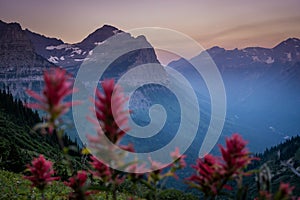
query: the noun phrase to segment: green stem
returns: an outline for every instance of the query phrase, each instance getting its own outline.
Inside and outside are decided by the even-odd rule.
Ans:
[[[74,170],[72,163],[68,156],[68,152],[65,152],[64,148],[65,148],[63,141],[63,137],[62,137],[64,133],[64,131],[63,130],[59,130],[57,127],[57,133],[58,141],[63,153],[64,157],[66,160],[68,164],[69,169],[71,170],[71,174],[73,174]]]
[[[109,199],[108,191],[106,191],[105,198],[107,200]]]
[[[114,182],[113,187],[112,195],[114,196],[112,196],[113,200],[117,200],[117,194],[116,189],[116,185]]]
[[[42,200],[45,200],[45,197],[43,189],[41,192]]]

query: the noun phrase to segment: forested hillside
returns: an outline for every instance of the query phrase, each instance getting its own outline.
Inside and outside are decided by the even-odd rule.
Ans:
[[[24,106],[24,102],[18,100],[14,100],[8,89],[2,89],[0,92],[0,143],[0,153],[1,151],[0,160],[0,169],[3,169],[15,172],[21,172],[25,170],[26,166],[32,159],[40,154],[42,154],[54,161],[58,161],[57,164],[61,160],[63,155],[56,136],[55,132],[51,135],[46,135],[42,134],[37,130],[32,129],[34,126],[42,121],[38,113]],[[65,134],[63,137],[64,146],[73,146],[71,154],[73,157],[74,161],[79,167],[80,163],[80,154],[78,145],[74,142]],[[67,173],[62,171],[58,173]]]

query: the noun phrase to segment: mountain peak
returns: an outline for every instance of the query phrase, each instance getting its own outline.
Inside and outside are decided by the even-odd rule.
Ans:
[[[280,43],[273,48],[276,49],[280,49],[288,47],[292,47],[296,45],[300,45],[300,39],[296,38],[289,38],[285,40]]]
[[[32,52],[32,46],[30,41],[26,36],[23,30],[22,29],[20,24],[14,22],[12,23],[6,23],[1,21],[0,30],[0,44],[2,44],[4,49],[14,48],[14,45],[18,46],[19,45],[20,45],[24,48],[22,49],[17,50],[21,52],[24,51],[28,51]]]
[[[0,27],[6,25],[8,24],[4,22],[5,21],[0,20]]]
[[[288,42],[300,42],[300,39],[296,38],[289,38],[285,41]]]
[[[215,46],[207,50],[208,53],[213,56],[223,52],[226,51],[225,49],[218,46]]]
[[[105,24],[100,28],[96,30],[102,29],[103,31],[103,29],[112,30],[119,30],[117,28],[113,26],[108,24]]]
[[[26,28],[25,31],[26,34],[29,35],[35,35],[36,37],[43,38],[51,40],[55,40],[62,44],[63,43],[65,43],[60,39],[59,39],[52,37],[45,36],[45,35],[34,32]]]
[[[113,26],[105,24],[100,28],[99,28],[92,33],[90,34],[83,40],[79,43],[77,44],[83,49],[92,49],[96,42],[97,43],[102,42],[109,38],[110,37],[118,33],[122,32],[122,31]]]
[[[6,35],[7,37],[7,32],[21,32],[22,30],[21,25],[18,23],[14,22],[10,23],[6,23],[2,21],[0,21],[0,37],[4,37]]]
[[[21,25],[20,24],[16,22],[12,22],[8,23],[1,20],[0,19],[0,24],[5,25],[13,26],[16,27],[20,27],[21,29]]]

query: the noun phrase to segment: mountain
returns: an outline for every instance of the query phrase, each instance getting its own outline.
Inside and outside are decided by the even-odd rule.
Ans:
[[[26,32],[35,48],[37,53],[47,59],[51,62],[70,70],[75,73],[78,69],[82,62],[86,60],[87,57],[92,56],[93,52],[93,49],[105,43],[107,39],[120,33],[124,33],[124,32],[112,26],[108,25],[105,25],[90,34],[79,43],[71,44],[65,43],[60,40],[54,38],[50,38],[32,32],[26,29]],[[139,63],[158,63],[156,56],[154,51],[142,50],[134,54],[131,54],[132,58],[125,58],[128,60],[135,60]],[[133,40],[131,41],[141,42],[141,38],[136,38],[130,37],[126,40]],[[143,38],[142,42],[149,44],[145,38]],[[145,59],[139,61],[137,59]]]
[[[103,25],[102,27],[96,30],[92,33],[90,34],[84,39],[80,42],[76,44],[76,45],[84,50],[90,50],[96,47],[96,45],[98,45],[100,44],[109,38],[115,35],[116,34],[124,32],[112,26],[108,25]]]
[[[217,47],[217,46],[207,50],[209,54],[213,59],[221,71],[231,68],[239,68],[246,65],[253,64],[270,65],[274,63],[289,64],[294,64],[300,61],[300,40],[296,38],[290,38],[280,43],[273,48],[250,47],[242,49],[225,50],[224,48]],[[201,53],[200,55],[195,57],[194,59],[197,59],[197,57],[201,57]]]
[[[64,44],[64,43],[62,40],[54,38],[50,38],[46,36],[38,34],[33,32],[28,29],[24,29],[26,30],[24,31],[27,37],[31,42],[34,48],[36,53],[37,53],[45,58],[46,58],[49,56],[46,47],[49,46],[56,46]]]
[[[281,142],[284,137],[295,135],[300,130],[298,126],[299,118],[297,110],[300,101],[299,76],[300,72],[299,61],[299,39],[291,38],[282,42],[273,48],[249,47],[250,48],[228,50],[218,47],[214,47],[206,51],[215,62],[223,78],[227,96],[227,117],[222,137],[232,132],[240,132],[248,139],[255,142],[251,148],[255,151],[261,151],[267,146]],[[23,30],[19,24],[15,23],[8,24],[1,21],[0,26],[0,32],[1,50],[0,54],[1,66],[1,83],[7,85],[11,88],[14,95],[21,94],[25,88],[30,88],[36,91],[40,91],[42,86],[41,79],[41,70],[53,65],[59,65],[76,75],[82,64],[91,63],[99,54],[103,61],[112,58],[113,52],[117,52],[123,46],[142,44],[145,48],[127,52],[112,61],[103,75],[97,79],[110,78],[118,79],[128,71],[142,64],[153,63],[159,64],[153,48],[144,36],[134,37],[110,25],[105,25],[90,34],[80,42],[75,44],[68,44],[56,38],[50,38],[27,30]],[[164,99],[164,97],[173,98],[172,95],[163,95],[168,90],[160,88],[161,95],[154,92],[158,86],[154,84],[150,87],[142,87],[134,93],[135,98],[131,99],[131,107],[140,110],[131,115],[137,120],[140,119],[142,125],[150,122],[147,113],[153,103],[161,100],[168,108],[172,117],[178,112],[175,105],[179,105],[177,100]],[[208,124],[211,106],[210,95],[204,82],[184,59],[168,64],[185,76],[192,85],[196,92],[204,121]],[[142,70],[140,76],[130,76],[130,82],[137,85],[147,76],[152,76],[161,81],[168,82],[168,72],[161,66],[158,70],[151,72],[151,70]],[[199,62],[205,58],[205,53],[201,53],[190,61]],[[170,121],[170,126],[177,124],[178,116]],[[87,77],[90,78],[97,75],[89,70]],[[99,62],[97,66],[102,69],[104,64]],[[166,128],[165,132],[173,132],[173,129]],[[206,130],[205,126],[199,130]],[[24,94],[19,96],[25,98]],[[259,136],[260,140],[255,140]]]
[[[105,68],[103,65],[96,60],[108,60],[112,59],[110,64],[102,77],[94,77],[94,80],[100,80],[106,78],[111,78],[118,79],[130,69],[142,64],[153,63],[159,64],[154,50],[150,43],[142,36],[134,37],[110,25],[105,25],[90,34],[80,42],[75,44],[69,44],[65,43],[61,40],[55,38],[51,38],[28,30],[22,30],[21,26],[17,23],[6,23],[1,21],[0,26],[0,42],[1,46],[0,57],[1,64],[0,81],[0,85],[4,85],[10,88],[13,96],[18,97],[28,102],[32,100],[25,93],[25,88],[33,90],[40,93],[43,87],[42,76],[43,70],[52,66],[59,66],[66,69],[67,71],[75,76],[85,60],[90,64],[95,61],[94,65],[99,69]],[[162,66],[156,71],[142,70],[140,76],[141,81],[146,76],[153,76],[160,80],[166,79],[166,72]],[[117,58],[110,58],[115,49],[116,54],[121,48],[134,47],[136,46],[143,46],[143,48],[125,52]],[[87,82],[83,82],[84,85],[87,84],[96,73],[93,71],[88,71],[87,78]],[[70,135],[77,136],[74,129]],[[137,84],[139,80],[133,77],[132,82],[136,79],[135,83]],[[71,112],[67,117],[72,119]],[[101,51],[103,56],[99,56]]]
[[[24,97],[24,87],[31,88],[41,84],[40,82],[43,70],[54,65],[46,59],[36,53],[34,47],[24,31],[18,23],[12,23],[8,24],[4,22],[0,21],[0,84],[3,84],[13,89],[12,92],[14,96]]]
[[[271,48],[251,47],[240,49],[227,50],[220,47],[213,47],[201,53],[190,60],[181,59],[170,63],[169,65],[187,77],[192,84],[195,90],[209,98],[209,93],[204,93],[205,85],[201,84],[200,80],[204,81],[193,68],[192,63],[205,63],[209,55],[215,63],[223,80],[227,98],[227,115],[222,137],[233,132],[239,132],[249,141],[250,149],[255,152],[259,151],[263,151],[266,147],[277,144],[289,137],[299,134],[300,128],[300,116],[299,112],[300,94],[300,40],[296,38],[290,38]]]
[[[1,83],[16,89],[12,90],[14,95],[25,99],[25,95],[21,93],[24,88],[28,86],[31,88],[28,84],[24,84],[24,81],[36,80],[40,80],[42,71],[50,66],[60,66],[66,69],[72,74],[76,74],[81,64],[90,57],[91,57],[95,48],[105,43],[107,39],[113,36],[124,32],[110,25],[105,25],[87,36],[87,37],[80,42],[75,44],[64,43],[61,39],[52,38],[33,32],[27,29],[23,31],[19,23],[7,23],[0,21],[0,43],[1,47],[0,58],[1,63],[0,68],[2,68],[0,73]],[[130,36],[126,38],[127,42],[133,45],[136,43],[143,43],[150,48],[137,50],[121,57],[113,62],[114,67],[109,67],[115,71],[124,70],[139,64],[148,63],[159,63],[152,47],[147,41],[145,37],[139,37],[135,38]],[[39,91],[40,86],[37,86],[34,90]],[[21,81],[20,77],[24,78]]]
[[[31,32],[30,30],[26,30],[27,35],[34,46],[37,53],[50,61],[58,65],[65,67],[70,67],[79,66],[86,57],[88,55],[92,54],[92,50],[98,45],[99,45],[107,39],[121,31],[114,27],[108,25],[104,25],[104,26],[98,29],[89,35],[84,39],[80,42],[76,44],[69,44],[55,38],[49,38],[45,36],[35,33]]]

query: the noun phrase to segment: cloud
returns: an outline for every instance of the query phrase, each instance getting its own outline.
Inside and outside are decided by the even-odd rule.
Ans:
[[[260,21],[256,23],[251,23],[240,25],[227,29],[217,32],[210,34],[199,36],[198,37],[199,40],[211,41],[220,38],[228,37],[232,35],[237,35],[242,33],[255,34],[265,34],[265,32],[270,32],[270,35],[271,34],[277,31],[278,32],[282,32],[282,30],[299,29],[300,31],[300,16],[294,16],[292,17],[282,18],[269,20],[261,21]]]

